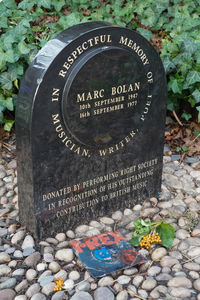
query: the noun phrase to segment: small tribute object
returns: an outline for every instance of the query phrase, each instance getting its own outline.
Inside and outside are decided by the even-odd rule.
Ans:
[[[119,232],[110,232],[108,233],[104,233],[91,237],[78,240],[72,240],[69,244],[73,249],[75,253],[78,257],[84,266],[85,266],[92,276],[97,277],[101,277],[107,274],[123,269],[129,268],[138,264],[144,263],[147,260],[133,248],[125,239]]]

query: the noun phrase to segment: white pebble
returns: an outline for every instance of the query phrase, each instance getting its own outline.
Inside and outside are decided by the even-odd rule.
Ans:
[[[74,281],[71,279],[69,279],[65,281],[64,284],[64,289],[68,291],[72,290],[74,286]]]
[[[66,240],[66,236],[65,233],[58,233],[55,238],[60,242],[62,242]]]
[[[27,235],[24,240],[22,244],[22,249],[30,248],[34,248],[35,244],[33,237],[31,235]]]
[[[51,273],[55,273],[59,271],[60,269],[60,265],[56,262],[54,261],[49,264],[49,269],[53,272]]]
[[[33,269],[28,269],[26,273],[26,279],[29,281],[31,281],[36,278],[37,274],[37,271]]]
[[[69,274],[69,279],[72,279],[74,281],[78,280],[80,277],[80,276],[79,272],[75,271],[71,271]]]
[[[67,262],[71,262],[73,259],[74,255],[72,250],[70,249],[60,249],[62,250],[58,250],[55,255],[55,259],[56,258],[59,260]]]
[[[75,237],[75,235],[73,231],[72,230],[68,230],[66,233],[67,237],[71,239],[74,239]]]
[[[37,271],[41,272],[39,271],[45,271],[43,270],[47,269],[47,264],[45,263],[39,263],[39,265],[38,263],[36,267]]]

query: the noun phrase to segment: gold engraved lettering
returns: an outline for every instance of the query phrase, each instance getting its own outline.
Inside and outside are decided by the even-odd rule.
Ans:
[[[116,105],[103,108],[100,108],[93,111],[94,115],[97,115],[110,112],[118,110],[120,110],[124,109],[124,104],[120,104]]]
[[[132,107],[137,105],[137,101],[134,101],[127,103],[127,107]]]
[[[57,124],[55,129],[56,133],[59,133],[58,136],[67,148],[74,152],[75,153],[79,155],[81,155],[85,157],[87,156],[90,157],[90,154],[88,149],[82,148],[75,145],[72,141],[66,134],[64,131],[62,126],[60,122],[59,114],[56,114],[52,115],[53,124]]]
[[[59,114],[54,114],[56,115],[52,115],[54,125],[55,124],[58,122],[60,122],[59,118],[58,120]]]
[[[133,185],[132,188],[134,190],[138,190],[143,188],[147,186],[147,180],[140,182]]]
[[[70,64],[67,62],[66,61],[63,65],[63,67],[67,70],[70,68]]]
[[[55,202],[53,203],[49,203],[48,206],[48,210],[54,210],[56,207]]]
[[[144,121],[148,112],[149,112],[149,108],[151,104],[151,101],[147,101],[144,109],[143,113],[140,118],[143,122]]]
[[[122,93],[132,92],[140,89],[140,82],[135,83],[133,86],[133,84],[125,85],[121,85],[116,87],[112,87],[112,91],[111,94],[114,95],[118,94],[118,95]]]
[[[111,199],[127,194],[131,192],[131,190],[129,186],[123,189],[112,192],[109,194],[109,198]]]
[[[94,99],[96,99],[104,97],[104,89],[100,89],[102,90],[95,90],[92,92],[86,92],[88,93],[83,92],[82,94],[77,94],[77,102],[81,102],[88,101]]]
[[[141,169],[146,168],[156,165],[158,163],[158,159],[156,158],[151,160],[138,164],[138,170],[143,170]]]
[[[94,106],[96,107],[100,106],[113,104],[124,101],[125,100],[124,96],[119,96],[121,97],[118,97],[107,99],[94,102]]]
[[[63,79],[66,75],[67,71],[60,70],[59,75],[63,77]]]
[[[80,113],[80,118],[86,118],[90,116],[90,112],[88,111]]]
[[[147,78],[149,83],[153,83],[153,73],[152,72],[148,72],[147,74]]]
[[[149,61],[146,55],[142,49],[141,50],[140,46],[135,43],[133,43],[133,40],[126,38],[128,37],[121,36],[119,42],[119,43],[124,45],[132,49],[137,53],[141,60],[143,64],[144,65],[149,64]]]
[[[54,88],[53,89],[52,97],[51,101],[54,102],[59,100],[59,93],[60,89]]]

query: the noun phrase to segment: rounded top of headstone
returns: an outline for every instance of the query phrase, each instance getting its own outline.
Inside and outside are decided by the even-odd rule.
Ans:
[[[34,104],[34,109],[30,108],[30,113],[43,116],[43,111],[48,103],[48,114],[51,119],[49,126],[53,126],[59,142],[63,143],[69,149],[74,145],[95,153],[109,147],[113,147],[118,151],[120,143],[123,149],[122,141],[126,138],[127,144],[139,131],[146,118],[153,100],[153,94],[159,94],[165,81],[163,67],[158,54],[151,44],[139,34],[134,31],[102,22],[91,22],[77,25],[63,31],[45,45],[39,52],[26,74],[21,90],[21,95],[29,92],[29,103],[32,95],[30,107]]]

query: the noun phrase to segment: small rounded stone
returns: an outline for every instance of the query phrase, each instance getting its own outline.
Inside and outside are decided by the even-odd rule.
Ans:
[[[161,247],[156,249],[152,252],[152,253],[151,257],[153,261],[160,261],[162,258],[163,257],[167,254],[167,250],[165,248]]]
[[[87,291],[85,292],[89,291],[89,290],[91,286],[89,282],[87,281],[80,281],[82,282],[78,283],[78,285],[77,285],[75,290],[77,291],[75,292],[82,291]],[[97,288],[97,284],[95,284],[96,286]]]
[[[83,291],[81,291],[76,293],[71,297],[71,299],[69,300],[84,300],[82,299],[87,300],[93,300],[92,296],[88,293]],[[95,300],[101,300],[99,299],[101,298],[97,299]],[[108,299],[111,300],[113,299]]]
[[[73,289],[74,287],[74,281],[71,279],[67,279],[64,283],[64,289],[67,291],[69,291]]]
[[[181,277],[175,277],[169,280],[167,284],[170,287],[179,287],[177,288],[181,287],[190,288],[192,287],[192,283],[191,282],[188,278],[184,277],[179,276]]]
[[[80,277],[80,276],[79,272],[75,271],[71,271],[69,274],[69,279],[71,279],[75,281],[79,279]]]
[[[27,235],[24,240],[22,244],[22,249],[31,248],[32,248],[36,245],[35,244],[33,237],[31,235]]]
[[[11,290],[13,289],[6,289],[8,288],[0,290],[0,299],[3,300],[13,300],[16,294],[15,291]]]
[[[101,300],[105,299],[114,300],[114,297],[115,299],[113,292],[112,294],[111,290],[106,287],[99,287],[94,293],[94,300]],[[90,299],[92,300],[92,298]]]
[[[198,279],[200,276],[198,272],[194,271],[190,271],[189,274],[192,279]]]
[[[36,294],[32,296],[30,300],[46,300],[46,296],[44,294],[40,293],[36,293]]]
[[[6,262],[10,262],[11,260],[10,255],[4,252],[1,252],[0,255],[0,264]]]
[[[53,278],[62,278],[64,282],[67,278],[67,272],[65,270],[61,270],[53,276],[55,277]]]
[[[51,273],[55,273],[59,271],[60,269],[60,265],[56,262],[54,261],[49,264],[49,269],[53,272]]]
[[[71,262],[73,259],[74,255],[72,250],[70,249],[60,249],[62,250],[58,250],[55,255],[55,259],[56,258],[59,260],[67,262]]]
[[[101,219],[100,217],[100,220],[103,224],[108,225],[112,225],[114,222],[114,220],[110,218],[106,217],[102,217]]]
[[[175,288],[177,287],[172,287],[170,290],[170,295],[179,299],[189,299],[191,295],[191,290],[188,289],[183,287]]]
[[[33,269],[28,269],[26,273],[26,279],[29,281],[31,281],[36,278],[37,274],[37,271]]]
[[[26,294],[27,297],[30,298],[35,294],[39,292],[40,290],[40,285],[37,283],[36,283],[32,285],[27,289]]]
[[[15,297],[14,300],[27,300],[27,299],[26,295],[19,295]]]
[[[126,275],[122,275],[118,277],[117,280],[118,283],[124,285],[124,284],[128,284],[130,282],[131,278],[128,276]]]
[[[72,230],[68,230],[66,233],[67,237],[71,239],[74,239],[75,237],[75,235],[73,231]]]
[[[43,285],[42,292],[42,293],[48,296],[51,292],[53,292],[55,285],[55,283],[53,282],[51,282],[49,283],[44,286]]]
[[[195,280],[193,284],[194,288],[199,291],[200,291],[200,277],[199,279]]]
[[[102,278],[101,278],[98,283],[98,285],[102,287],[105,286],[112,285],[114,281],[114,279],[110,276],[106,276]]]
[[[36,268],[38,272],[45,271],[43,270],[47,269],[47,264],[45,263],[40,263],[38,264],[37,264]]]
[[[132,281],[133,285],[137,287],[141,284],[143,280],[143,276],[139,275],[138,275],[134,277]]]
[[[65,233],[58,233],[55,238],[60,242],[62,242],[66,240],[66,236]]]
[[[119,292],[116,297],[116,300],[127,300],[128,299],[128,295],[127,291],[123,290],[124,291]]]
[[[142,289],[149,291],[151,291],[154,287],[155,289],[155,287],[157,284],[156,280],[152,279],[147,279],[143,282],[142,287]]]

